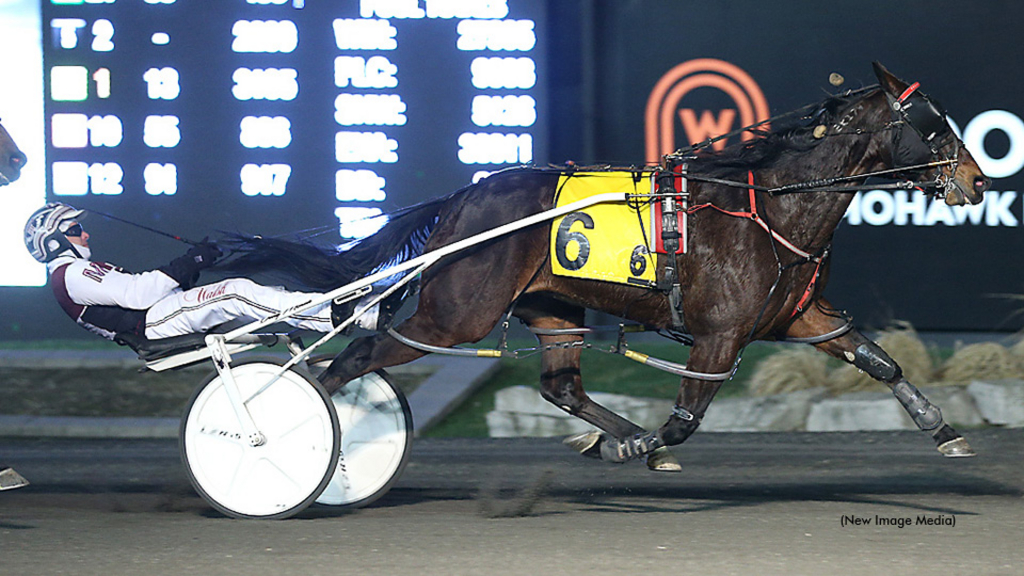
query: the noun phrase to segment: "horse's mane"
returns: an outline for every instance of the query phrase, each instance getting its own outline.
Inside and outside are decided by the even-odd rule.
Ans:
[[[745,142],[727,147],[719,151],[701,153],[689,162],[691,170],[708,176],[717,177],[729,176],[739,171],[754,170],[772,167],[790,153],[800,153],[808,151],[821,143],[823,139],[814,137],[813,132],[816,127],[822,125],[829,126],[837,121],[839,112],[855,101],[865,98],[874,92],[866,94],[830,96],[795,120],[791,120],[776,126],[770,131],[753,129],[754,138]]]
[[[386,214],[388,223],[376,233],[364,239],[341,246],[333,245],[307,238],[269,238],[226,232],[219,243],[230,250],[232,256],[214,266],[219,271],[248,276],[264,274],[279,280],[289,281],[303,289],[327,292],[364,277],[376,271],[420,255],[437,219],[441,206],[454,196],[463,192],[465,188],[447,196],[433,199]]]

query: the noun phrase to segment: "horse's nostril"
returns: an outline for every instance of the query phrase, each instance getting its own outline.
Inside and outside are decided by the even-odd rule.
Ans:
[[[10,157],[9,162],[11,166],[19,169],[23,167],[27,162],[27,157],[24,153],[20,152],[16,152]]]
[[[979,176],[974,179],[973,185],[976,192],[980,193],[984,192],[988,190],[991,184],[991,179],[983,176]]]

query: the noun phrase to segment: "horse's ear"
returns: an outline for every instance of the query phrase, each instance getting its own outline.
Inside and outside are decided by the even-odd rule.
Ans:
[[[879,82],[883,89],[893,96],[898,96],[903,93],[909,85],[889,72],[881,63],[875,61],[873,64],[874,71]]]

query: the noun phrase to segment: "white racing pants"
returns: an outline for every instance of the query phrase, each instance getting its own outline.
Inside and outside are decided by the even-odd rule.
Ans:
[[[319,295],[287,291],[281,288],[263,286],[248,279],[238,278],[196,287],[186,291],[177,291],[160,300],[147,311],[145,336],[150,340],[207,331],[213,327],[232,320],[257,321],[273,316],[288,308],[302,304]],[[319,332],[329,332],[332,328],[330,302],[288,317],[283,321],[297,328]]]

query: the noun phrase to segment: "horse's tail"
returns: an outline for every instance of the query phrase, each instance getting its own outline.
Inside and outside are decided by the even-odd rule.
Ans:
[[[217,264],[216,269],[234,274],[248,276],[264,274],[281,279],[297,282],[304,289],[326,292],[362,278],[378,270],[420,255],[445,203],[460,191],[446,197],[435,199],[387,214],[388,222],[376,233],[362,240],[342,246],[327,246],[308,240],[290,240],[228,233],[219,242],[231,251],[231,257]]]

